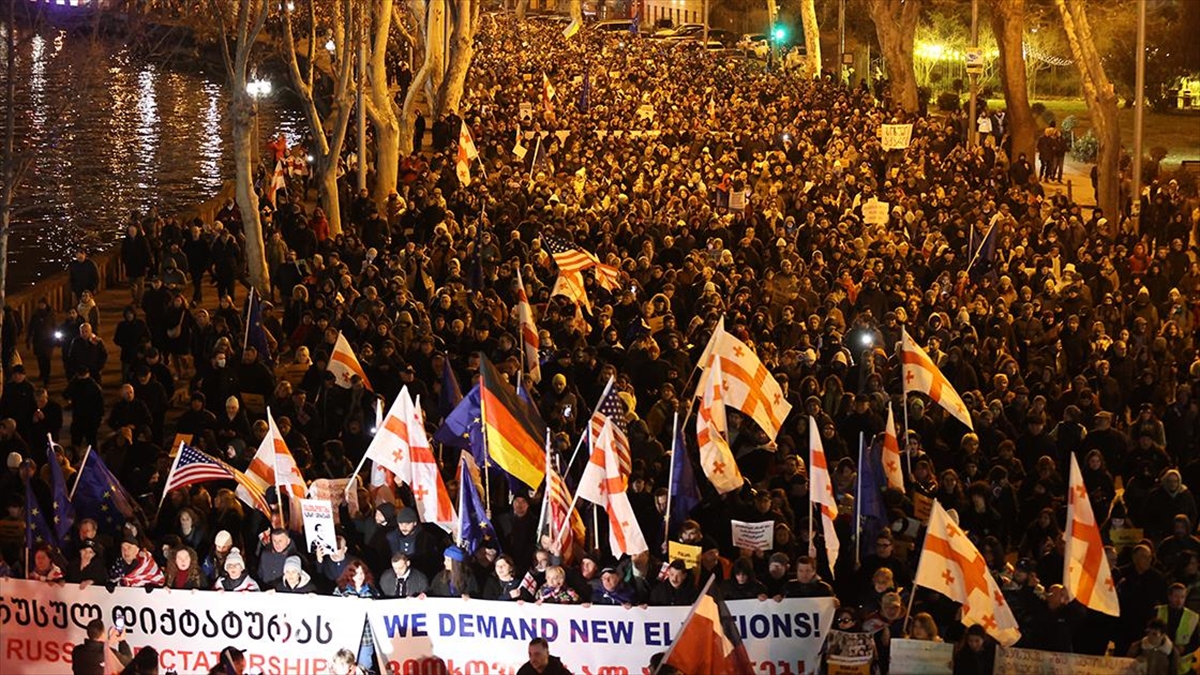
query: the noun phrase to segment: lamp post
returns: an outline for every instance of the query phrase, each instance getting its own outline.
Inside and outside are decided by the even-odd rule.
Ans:
[[[1140,232],[1140,219],[1143,160],[1143,126],[1145,95],[1146,21],[1147,0],[1138,0],[1137,53],[1135,81],[1136,93],[1134,123],[1134,151],[1131,197],[1132,197],[1131,212],[1136,232]]]
[[[246,83],[247,94],[255,101],[255,107],[252,149],[252,162],[256,164],[260,163],[259,118],[257,107],[258,101],[270,95],[273,87],[269,80],[255,78]]]

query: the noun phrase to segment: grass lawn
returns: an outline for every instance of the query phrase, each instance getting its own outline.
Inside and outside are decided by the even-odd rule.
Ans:
[[[1151,148],[1158,146],[1166,147],[1169,152],[1163,163],[1163,169],[1176,170],[1181,160],[1200,160],[1200,112],[1157,113],[1147,109],[1144,118],[1143,149],[1148,156]],[[1042,99],[1034,102],[1042,102],[1060,124],[1069,114],[1078,118],[1079,124],[1075,129],[1076,136],[1084,135],[1091,126],[1090,115],[1084,102],[1079,99]],[[1118,111],[1122,142],[1128,151],[1132,152],[1134,131],[1134,110],[1122,107]],[[1005,107],[1002,99],[989,100],[989,108]]]

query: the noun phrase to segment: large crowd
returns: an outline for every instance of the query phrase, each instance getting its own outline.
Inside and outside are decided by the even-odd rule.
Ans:
[[[987,560],[1022,628],[1021,647],[1092,654],[1138,654],[1154,668],[1200,648],[1200,514],[1190,486],[1200,485],[1200,260],[1197,256],[1198,202],[1173,182],[1151,183],[1137,231],[1125,214],[1083,208],[1040,187],[1035,158],[1014,157],[1002,115],[995,115],[981,146],[967,147],[964,116],[910,116],[893,105],[886,84],[850,86],[658,41],[585,31],[565,42],[557,30],[489,19],[479,37],[460,115],[432,121],[432,142],[401,161],[400,184],[382,207],[344,183],[344,231],[334,236],[303,185],[294,182],[278,209],[264,208],[273,293],[263,309],[270,354],[244,344],[245,317],[232,296],[245,273],[240,215],[231,201],[210,223],[134,213],[120,251],[133,296],[109,346],[97,337],[96,268],[82,252],[68,271],[79,306],[58,313],[44,302],[25,327],[26,366],[10,365],[0,409],[0,455],[9,458],[0,486],[8,521],[23,521],[26,488],[51,512],[45,434],[61,443],[56,456],[70,483],[89,444],[146,509],[149,525],[112,531],[85,517],[68,550],[38,549],[23,569],[23,539],[0,548],[0,570],[49,582],[385,597],[450,596],[539,603],[689,606],[712,575],[727,599],[836,596],[838,630],[874,632],[882,672],[891,637],[963,642],[955,672],[989,673],[991,641],[959,624],[956,605],[912,583],[921,543],[920,518],[932,498],[951,510]],[[335,551],[311,548],[298,524],[259,513],[218,482],[162,495],[176,435],[244,470],[265,433],[268,404],[306,480],[347,478],[372,439],[376,396],[389,405],[403,387],[420,400],[431,437],[447,412],[439,404],[444,359],[467,391],[485,354],[514,384],[523,368],[516,308],[519,270],[540,328],[541,380],[528,386],[552,437],[552,452],[573,484],[584,465],[565,466],[610,375],[625,405],[632,460],[628,494],[651,552],[619,560],[589,536],[574,553],[547,547],[537,531],[543,494],[490,481],[498,539],[469,556],[439,528],[419,521],[410,491],[359,483],[359,513],[344,513]],[[698,357],[721,318],[773,371],[793,409],[773,442],[751,419],[730,408],[729,439],[746,485],[721,497],[701,478],[704,499],[683,521],[664,531],[674,414],[687,419]],[[1072,453],[1078,457],[1119,589],[1120,620],[1066,601],[1062,585],[1066,471]],[[862,534],[852,518],[860,440],[877,444],[891,403],[901,430],[908,491],[886,490],[887,523]],[[808,423],[818,424],[842,513],[836,523],[845,549],[831,571],[822,546],[809,558]],[[921,396],[902,397],[896,346],[903,328],[926,349],[970,409],[974,432]],[[557,271],[545,239],[553,234],[621,269],[615,292],[586,277],[590,313],[551,293]],[[324,368],[340,332],[352,344],[372,386],[341,387]],[[732,544],[729,520],[775,523],[772,551],[738,550]],[[455,175],[457,128],[467,124],[481,153],[467,186]],[[883,123],[912,123],[911,146],[885,152],[878,133]],[[667,540],[700,546],[696,567],[667,559]],[[866,224],[860,206],[874,198],[889,205],[887,223]],[[445,450],[443,472],[454,490],[457,450]],[[101,381],[107,359],[120,359],[122,381]],[[106,406],[102,388],[120,388],[119,402]],[[557,91],[545,106],[543,74]]]

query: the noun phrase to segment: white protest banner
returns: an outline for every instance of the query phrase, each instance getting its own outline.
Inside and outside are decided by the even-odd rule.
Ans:
[[[357,490],[353,490],[347,493],[346,489],[349,483],[349,479],[315,479],[309,486],[308,498],[327,500],[332,504],[335,523],[341,522],[339,511],[342,504],[346,504],[350,515],[353,517],[359,515],[359,507]]]
[[[952,665],[954,644],[924,640],[892,638],[890,642],[890,672],[912,675],[942,675],[953,671]]]
[[[743,211],[746,206],[746,194],[745,190],[739,190],[735,189],[730,191],[729,198],[729,210],[734,212]]]
[[[884,150],[899,149],[904,149],[909,146],[911,139],[913,124],[885,124],[881,125],[882,137],[882,146]]]
[[[773,548],[774,530],[774,521],[770,520],[756,523],[749,523],[736,520],[731,520],[731,526],[733,543],[735,547],[761,551],[767,551]]]
[[[862,213],[865,224],[886,224],[889,220],[889,212],[890,204],[887,202],[881,202],[873,198],[866,203],[862,205]]]
[[[309,552],[314,552],[319,549],[327,553],[331,553],[337,549],[336,532],[332,505],[330,501],[318,499],[301,499],[300,504],[304,526],[305,535]]]
[[[424,600],[383,600],[372,602],[370,616],[376,642],[385,646],[392,672],[512,673],[527,660],[527,643],[534,637],[545,637],[552,651],[573,673],[643,673],[652,655],[666,650],[678,632],[690,608],[684,607],[625,608],[595,605],[585,609],[577,606],[526,603],[518,608],[513,603],[452,598],[428,598]],[[821,646],[833,620],[834,602],[832,597],[775,601],[740,600],[727,603],[750,656],[762,671],[785,672],[802,675],[818,672]]]
[[[1096,656],[1015,648],[1000,648],[996,650],[995,663],[995,672],[1007,675],[1075,675],[1083,672],[1089,675],[1143,675],[1145,671],[1145,664],[1129,658]]]
[[[86,639],[86,626],[92,619],[102,619],[109,628],[119,616],[126,626],[126,640],[134,652],[151,645],[159,651],[160,670],[176,670],[180,675],[205,674],[218,663],[220,650],[233,644],[247,652],[247,668],[258,668],[268,675],[287,673],[325,673],[336,650],[347,647],[357,651],[366,614],[372,600],[269,593],[228,593],[158,589],[148,593],[142,588],[118,588],[111,592],[95,585],[82,590],[77,584],[56,585],[24,580],[0,579],[0,672],[9,675],[60,675],[71,671],[70,652]]]

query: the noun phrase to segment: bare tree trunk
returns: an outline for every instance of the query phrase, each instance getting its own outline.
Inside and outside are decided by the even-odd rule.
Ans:
[[[455,6],[450,43],[450,52],[445,56],[448,60],[448,69],[439,89],[435,111],[435,116],[458,113],[465,86],[466,77],[474,54],[474,34],[478,21],[479,12],[481,3],[477,0],[460,0]]]
[[[917,112],[919,105],[913,58],[915,31],[920,12],[921,0],[870,0],[870,12],[886,63],[892,100],[908,112]]]
[[[241,216],[246,245],[247,270],[250,282],[260,293],[270,295],[270,275],[265,256],[265,248],[258,199],[253,186],[253,141],[257,112],[254,100],[247,91],[252,50],[265,25],[270,6],[269,0],[238,0],[233,9],[232,21],[227,21],[228,6],[220,0],[212,0],[212,7],[220,26],[219,40],[226,69],[227,80],[232,91],[230,107],[234,145],[235,177],[235,199]],[[231,36],[235,43],[235,51],[231,52],[229,43]]]
[[[308,47],[305,72],[300,69],[291,13],[284,12],[284,23],[282,55],[288,66],[291,81],[298,94],[314,139],[313,155],[320,202],[325,209],[331,236],[342,233],[340,202],[337,186],[337,169],[353,106],[356,83],[353,69],[357,48],[354,29],[357,7],[352,0],[337,0],[331,8],[334,51],[330,53],[333,90],[330,115],[323,118],[316,103],[315,93],[317,72],[316,64],[317,24],[314,4],[309,6]],[[366,161],[365,156],[360,156],[359,161]]]
[[[392,25],[396,25],[412,47],[412,39],[392,0],[377,0],[374,6],[374,21],[373,34],[367,42],[368,50],[368,86],[363,98],[367,114],[375,131],[375,181],[374,196],[376,203],[382,206],[391,192],[397,188],[400,153],[400,122],[397,107],[391,93],[391,83],[387,76],[386,60],[388,39]]]
[[[800,10],[805,38],[805,42],[808,64],[813,77],[820,77],[822,70],[822,55],[818,22],[815,4],[815,0],[800,0]]]
[[[569,14],[573,22],[579,22],[582,26],[583,19],[582,0],[570,0],[569,5]]]
[[[412,121],[421,95],[426,94],[431,111],[436,108],[436,83],[440,83],[443,60],[445,56],[443,42],[440,37],[444,28],[446,6],[444,0],[431,0],[426,8],[421,25],[424,36],[424,59],[421,67],[415,74],[401,110],[399,147],[401,155],[410,155],[414,150],[413,127]]]
[[[999,48],[1000,74],[1005,96],[1008,123],[1012,140],[1011,159],[1015,161],[1022,153],[1032,164],[1035,160],[1036,124],[1029,102],[1028,86],[1023,47],[1025,0],[991,0],[993,31]]]
[[[245,252],[250,283],[261,293],[270,293],[270,282],[259,210],[260,201],[254,187],[254,166],[252,162],[257,114],[256,103],[243,86],[235,91],[231,105],[231,131],[233,138],[235,169],[235,199],[241,214],[246,243]]]
[[[525,19],[529,3],[529,0],[517,0],[515,12],[517,20],[523,22]]]
[[[1074,59],[1080,70],[1082,90],[1094,125],[1094,132],[1099,142],[1099,154],[1097,160],[1098,184],[1098,205],[1107,217],[1113,232],[1118,231],[1120,220],[1120,134],[1117,116],[1118,102],[1113,86],[1106,73],[1095,43],[1083,0],[1056,0]]]

